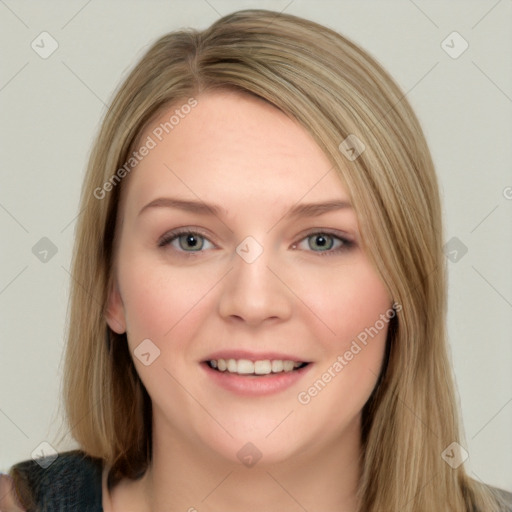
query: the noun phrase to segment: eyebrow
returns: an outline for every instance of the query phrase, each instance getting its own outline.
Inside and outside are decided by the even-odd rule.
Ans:
[[[220,205],[210,204],[200,201],[186,200],[166,197],[162,197],[153,200],[142,208],[139,213],[139,217],[144,212],[152,208],[160,208],[162,207],[182,210],[201,215],[213,215],[218,216],[227,215],[227,210]],[[345,209],[351,209],[352,205],[347,201],[341,200],[331,200],[331,201],[315,203],[303,203],[295,205],[286,213],[285,217],[289,218],[304,217],[315,217],[333,211]]]

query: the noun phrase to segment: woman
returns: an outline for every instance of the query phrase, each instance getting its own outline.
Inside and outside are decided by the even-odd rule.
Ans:
[[[475,482],[466,474],[445,333],[445,277],[439,195],[433,164],[418,120],[395,82],[370,56],[339,34],[305,19],[263,10],[245,10],[224,17],[204,31],[179,31],[160,38],[140,61],[117,93],[96,141],[83,188],[75,249],[64,391],[69,426],[81,449],[60,454],[56,460],[21,461],[4,480],[5,510],[56,509],[121,511],[184,510],[291,510],[363,512],[452,510],[461,512],[511,510],[510,495]]]

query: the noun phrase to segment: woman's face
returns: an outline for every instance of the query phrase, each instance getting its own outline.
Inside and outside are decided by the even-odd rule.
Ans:
[[[127,333],[129,346],[138,372],[152,400],[156,441],[166,439],[251,465],[248,460],[274,462],[301,454],[313,454],[359,434],[361,410],[375,385],[382,364],[392,299],[360,245],[357,219],[346,192],[332,166],[310,135],[298,124],[277,109],[254,97],[228,92],[200,94],[193,108],[172,107],[139,138],[150,149],[139,151],[140,161],[124,183],[115,274],[117,286],[110,296],[107,322],[114,331]],[[162,129],[178,108],[180,115]]]

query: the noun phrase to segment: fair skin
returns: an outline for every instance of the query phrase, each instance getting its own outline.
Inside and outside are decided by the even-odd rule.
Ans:
[[[119,241],[115,264],[115,285],[109,297],[107,320],[114,332],[126,332],[131,354],[145,338],[161,351],[159,357],[146,366],[135,356],[135,366],[153,402],[153,460],[146,474],[138,481],[123,480],[108,493],[104,477],[103,504],[105,512],[204,511],[356,511],[357,503],[355,495],[359,474],[361,410],[374,388],[384,357],[387,323],[354,357],[346,356],[342,370],[333,370],[333,364],[349,350],[357,335],[374,324],[392,305],[391,297],[361,246],[357,218],[345,190],[327,158],[304,128],[273,107],[253,97],[228,92],[199,94],[197,106],[140,162],[125,182],[120,210]],[[206,362],[218,351],[251,360],[272,359],[282,355],[307,365],[293,374],[287,385],[274,384],[284,373],[240,376],[210,368]],[[216,214],[186,211],[161,203],[143,208],[157,198],[172,198],[219,205],[226,210]],[[286,216],[297,204],[342,201],[346,205],[314,216]],[[160,238],[179,227],[200,234],[178,237],[159,247]],[[330,379],[318,393],[307,390],[330,369]],[[242,454],[260,458],[253,466],[244,464],[236,454],[249,442]],[[159,123],[169,119],[175,105],[142,134],[142,142]],[[236,248],[250,235],[252,241],[241,247],[255,259],[243,258]]]

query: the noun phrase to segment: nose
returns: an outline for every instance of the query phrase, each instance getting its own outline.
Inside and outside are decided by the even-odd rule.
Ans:
[[[283,264],[280,265],[276,254],[262,247],[258,249],[249,244],[249,249],[244,254],[242,243],[233,256],[233,266],[223,281],[220,299],[218,303],[219,313],[224,319],[236,319],[251,326],[256,326],[267,321],[279,322],[287,319],[291,316],[293,305],[293,295],[283,271]],[[254,258],[262,250],[261,254]]]

